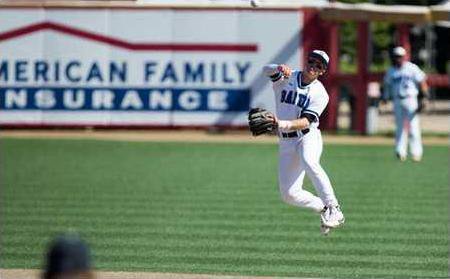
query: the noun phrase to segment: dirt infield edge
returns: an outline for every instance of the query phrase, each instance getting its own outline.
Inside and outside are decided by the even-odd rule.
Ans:
[[[141,131],[108,131],[70,130],[8,130],[0,132],[0,138],[32,138],[55,139],[82,139],[101,140],[151,142],[196,142],[239,143],[276,143],[279,139],[274,136],[262,136],[257,138],[253,137],[246,132],[210,133],[203,131],[192,130],[172,131],[163,130]],[[325,143],[336,144],[373,145],[393,145],[393,138],[374,136],[363,136],[333,135],[325,134],[323,137]],[[446,137],[427,137],[422,140],[427,145],[443,145],[448,146],[450,140]]]
[[[210,279],[274,279],[276,278],[293,279],[293,277],[287,277],[243,276],[220,275],[202,274],[171,273],[149,272],[122,272],[100,271],[95,271],[95,279]],[[33,269],[0,269],[0,278],[5,279],[36,279],[40,278],[41,271]],[[304,279],[309,279],[307,278],[301,278]]]

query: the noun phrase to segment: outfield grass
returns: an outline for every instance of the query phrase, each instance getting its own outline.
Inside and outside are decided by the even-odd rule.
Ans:
[[[145,143],[109,142],[82,140],[59,140],[1,139],[0,144],[1,181],[0,210],[0,263],[2,268],[40,268],[45,245],[56,233],[71,230],[81,233],[92,246],[96,267],[103,270],[168,272],[315,277],[419,277],[423,278],[448,277],[448,147],[426,147],[424,161],[419,164],[394,161],[391,146],[326,146],[322,161],[333,182],[347,219],[345,227],[324,238],[319,233],[319,217],[313,213],[283,204],[280,199],[277,187],[277,147],[273,145],[241,144]],[[312,189],[308,180],[306,188]]]

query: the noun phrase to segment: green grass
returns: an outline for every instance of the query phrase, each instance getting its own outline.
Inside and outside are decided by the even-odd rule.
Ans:
[[[319,217],[314,213],[283,204],[280,199],[277,187],[277,149],[275,145],[251,144],[137,143],[78,140],[35,140],[1,139],[0,144],[0,234],[0,263],[2,268],[38,268],[42,266],[43,252],[49,240],[59,232],[78,231],[92,246],[96,268],[104,270],[177,272],[223,274],[343,278],[403,277],[448,277],[448,148],[426,146],[424,161],[420,164],[396,162],[391,146],[351,146],[327,145],[321,160],[331,178],[347,219],[345,226],[326,237],[319,235]],[[306,187],[312,189],[308,180]]]

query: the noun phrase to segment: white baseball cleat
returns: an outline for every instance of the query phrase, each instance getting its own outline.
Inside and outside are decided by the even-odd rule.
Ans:
[[[399,161],[404,162],[407,160],[407,156],[403,155],[400,155],[398,152],[396,155],[399,160]]]
[[[327,236],[331,230],[332,229],[328,227],[322,224],[321,223],[320,232],[321,234],[325,236]]]
[[[327,236],[331,230],[332,229],[328,227],[323,224],[323,220],[322,215],[327,211],[327,207],[325,206],[321,212],[320,211],[321,218],[320,233],[325,236]]]
[[[422,159],[422,157],[420,156],[412,156],[412,161],[415,162],[420,162]]]
[[[344,215],[340,209],[339,205],[335,205],[337,206],[327,206],[321,214],[321,219],[322,225],[327,227],[330,228],[336,228],[343,224],[345,221]]]

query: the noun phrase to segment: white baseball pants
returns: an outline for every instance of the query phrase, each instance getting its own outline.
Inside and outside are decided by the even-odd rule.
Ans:
[[[284,201],[289,204],[300,207],[309,208],[317,212],[321,211],[325,205],[338,205],[330,180],[320,164],[320,159],[323,147],[323,144],[320,130],[315,128],[311,128],[308,134],[298,138],[280,138],[279,143],[279,184],[281,196]],[[303,181],[306,174],[312,182],[319,197],[303,189]]]
[[[411,155],[415,157],[422,157],[423,151],[420,126],[419,116],[416,112],[418,105],[417,99],[415,96],[411,96],[404,99],[395,99],[394,104],[396,127],[396,134],[395,149],[396,153],[403,157],[407,156],[408,138],[409,136],[409,144]]]

